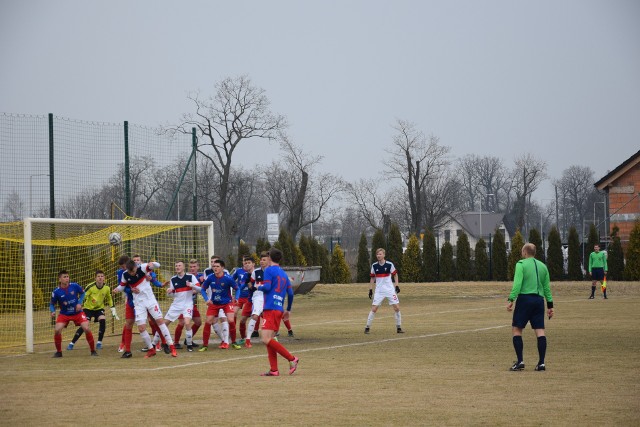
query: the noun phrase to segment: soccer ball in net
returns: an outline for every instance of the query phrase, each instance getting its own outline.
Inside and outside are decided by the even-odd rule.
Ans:
[[[116,232],[113,232],[109,234],[108,239],[110,244],[115,246],[120,244],[122,242],[122,238],[121,234]]]

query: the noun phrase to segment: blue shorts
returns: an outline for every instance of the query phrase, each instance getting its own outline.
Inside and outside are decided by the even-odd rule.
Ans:
[[[592,268],[591,274],[592,278],[592,280],[597,281],[602,281],[604,278],[604,268]]]
[[[544,298],[538,295],[522,294],[517,297],[516,304],[513,316],[512,326],[524,329],[529,321],[533,329],[544,329],[544,317],[545,313]]]

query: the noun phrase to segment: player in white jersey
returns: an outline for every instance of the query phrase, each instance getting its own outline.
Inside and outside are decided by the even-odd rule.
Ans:
[[[369,334],[371,324],[380,305],[387,298],[390,304],[393,308],[396,322],[397,333],[404,333],[401,327],[401,316],[398,296],[396,295],[400,292],[398,275],[394,265],[389,261],[385,261],[385,250],[379,247],[376,251],[376,257],[378,261],[372,265],[370,274],[371,278],[369,293],[369,298],[373,299],[371,311],[370,311],[365,328],[365,334]],[[393,284],[392,277],[395,279],[395,290]],[[375,295],[372,288],[375,282]]]
[[[141,337],[149,349],[145,358],[155,356],[157,350],[151,344],[151,338],[146,330],[147,314],[152,316],[169,345],[172,357],[177,357],[177,353],[173,344],[173,340],[162,316],[162,312],[153,293],[150,282],[151,278],[150,274],[154,268],[158,268],[160,264],[156,262],[145,263],[139,266],[133,260],[129,260],[126,265],[126,271],[122,274],[121,283],[112,291],[115,293],[123,291],[126,286],[131,288],[133,296],[135,319]]]
[[[176,275],[167,282],[168,288],[166,292],[168,296],[173,297],[173,301],[164,318],[165,323],[168,327],[169,324],[182,316],[184,320],[184,324],[186,331],[187,350],[193,352],[192,331],[191,323],[193,316],[193,296],[195,292],[200,292],[201,288],[197,277],[191,274],[185,274],[185,261],[177,261],[175,264]],[[160,336],[156,333],[154,340],[154,346],[160,341]]]

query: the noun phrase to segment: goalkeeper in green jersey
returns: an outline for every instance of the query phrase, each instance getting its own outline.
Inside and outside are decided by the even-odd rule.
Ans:
[[[89,321],[93,320],[99,323],[99,331],[98,340],[96,344],[97,349],[102,349],[102,340],[104,336],[106,328],[105,303],[109,305],[111,310],[112,316],[119,321],[116,310],[114,306],[110,288],[105,285],[105,273],[101,270],[97,270],[95,283],[88,286],[85,290],[85,296],[83,306],[83,310],[86,316]],[[72,340],[68,345],[67,350],[73,350],[75,344],[82,334],[84,329],[79,328],[76,332]]]
[[[594,251],[589,255],[588,272],[592,279],[592,285],[590,299],[594,299],[596,287],[598,282],[602,282],[605,278],[608,269],[607,262],[607,257],[605,252],[600,252],[600,248],[599,244],[594,244]],[[603,287],[604,298],[607,299],[606,291],[606,287]]]

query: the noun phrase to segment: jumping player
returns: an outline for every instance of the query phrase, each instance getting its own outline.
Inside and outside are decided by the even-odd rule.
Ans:
[[[83,310],[89,322],[92,320],[99,323],[99,333],[98,340],[96,344],[96,349],[102,349],[102,342],[106,328],[105,303],[110,306],[112,317],[119,321],[116,310],[114,306],[110,288],[105,285],[105,273],[101,270],[96,270],[96,276],[95,283],[88,286],[85,290],[85,296],[83,306]],[[72,340],[68,345],[67,350],[73,350],[75,344],[84,331],[82,327],[77,329]]]
[[[135,319],[141,336],[148,349],[145,359],[156,355],[156,348],[152,346],[151,339],[146,329],[147,315],[150,314],[168,343],[172,357],[177,357],[177,353],[173,344],[173,340],[169,331],[164,322],[161,311],[150,284],[150,273],[154,268],[158,268],[160,264],[156,262],[151,262],[143,264],[139,266],[133,260],[129,260],[126,264],[126,271],[124,272],[119,286],[113,290],[114,293],[121,292],[126,286],[131,287],[133,294],[135,313]]]
[[[232,334],[231,339],[235,342],[235,322],[234,309],[232,301],[232,291],[236,288],[236,284],[230,276],[224,273],[225,262],[218,258],[213,264],[214,274],[208,276],[206,280],[202,283],[201,293],[207,305],[206,322],[203,332],[203,345],[199,352],[207,351],[212,325],[217,322],[222,323],[222,342],[218,348],[225,349],[229,349],[229,331]]]
[[[299,362],[299,358],[292,355],[282,344],[275,340],[275,335],[279,328],[283,315],[283,306],[285,295],[288,295],[288,305],[286,311],[290,313],[293,300],[293,290],[288,277],[284,271],[280,268],[279,264],[282,259],[282,252],[275,248],[271,248],[269,252],[270,261],[271,265],[264,270],[264,283],[255,287],[264,293],[264,308],[261,329],[261,339],[267,348],[270,370],[260,375],[263,376],[279,376],[277,356],[279,354],[283,357],[288,360],[290,365],[289,374],[293,374],[296,370]]]
[[[369,334],[372,322],[379,307],[386,297],[390,304],[393,308],[396,322],[397,333],[404,333],[401,327],[401,316],[398,296],[396,295],[400,292],[398,275],[394,265],[389,261],[385,261],[385,250],[379,247],[376,251],[377,262],[372,264],[370,275],[371,276],[369,294],[369,299],[373,298],[372,307],[367,319],[364,333]],[[374,282],[376,284],[375,295],[372,289]],[[395,293],[392,278],[393,275],[395,282]]]
[[[94,338],[89,327],[89,322],[85,314],[82,309],[82,305],[85,295],[83,288],[77,283],[70,283],[69,273],[65,270],[61,270],[58,274],[59,285],[52,293],[50,304],[51,317],[56,320],[54,332],[54,339],[56,351],[53,357],[58,358],[62,357],[62,330],[68,326],[69,322],[73,321],[76,326],[80,326],[85,332],[92,356],[98,355],[95,349],[95,345]],[[60,307],[60,312],[56,319],[56,304]]]

